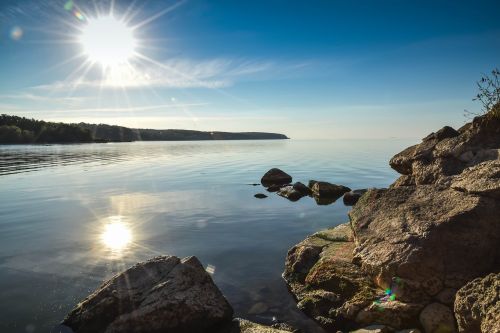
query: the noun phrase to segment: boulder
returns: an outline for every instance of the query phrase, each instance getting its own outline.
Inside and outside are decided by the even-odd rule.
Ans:
[[[75,333],[116,332],[124,333],[131,332],[157,333],[176,332],[207,332],[213,328],[231,321],[233,310],[196,257],[190,257],[182,259],[172,256],[161,256],[135,265],[105,282],[93,293],[76,306],[63,321],[63,325],[71,328]]]
[[[351,191],[351,189],[347,187],[341,185],[333,184],[326,182],[315,182],[311,189],[314,196],[319,197],[339,198],[340,197],[345,193]]]
[[[264,174],[265,175],[261,178],[261,182],[264,187],[268,187],[272,185],[279,185],[288,184],[292,182],[292,177],[283,171],[277,168],[272,168]]]
[[[453,333],[457,332],[456,330],[454,317],[452,312],[450,308],[442,304],[438,303],[431,303],[424,308],[419,317],[420,321],[425,333]]]
[[[255,198],[262,199],[267,198],[268,196],[262,193],[258,193],[254,195]]]
[[[289,185],[289,186],[282,187],[277,193],[278,195],[286,198],[291,201],[297,201],[304,196],[306,196],[304,194],[296,190],[293,186]]]
[[[331,229],[325,230],[311,236],[288,251],[283,277],[298,300],[298,307],[315,319],[323,326],[329,328],[351,328],[349,321],[354,319],[358,311],[371,304],[376,297],[376,290],[370,278],[361,271],[360,267],[352,263],[352,254],[354,246],[352,231],[348,224],[343,224]]]
[[[355,190],[348,192],[346,192],[343,197],[343,201],[346,206],[351,206],[355,205],[361,196],[365,193],[366,193],[367,189],[357,189],[359,190]]]
[[[464,286],[457,292],[454,307],[454,311],[458,326],[459,331],[465,333],[482,332],[480,333],[500,332],[500,273],[492,273],[482,278],[478,278],[471,281]]]
[[[297,191],[304,195],[304,196],[313,194],[310,188],[304,184],[300,182],[297,182],[293,184],[293,188]]]
[[[460,174],[465,168],[473,166],[485,161],[498,159],[500,144],[500,118],[486,116],[476,117],[472,122],[465,125],[457,131],[447,127],[424,138],[422,143],[408,148],[393,157],[390,162],[390,166],[403,175],[411,176],[405,180],[411,180],[412,184],[435,184],[444,178]]]

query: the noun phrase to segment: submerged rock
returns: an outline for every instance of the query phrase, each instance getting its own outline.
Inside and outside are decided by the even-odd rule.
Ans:
[[[262,193],[258,193],[254,195],[255,198],[262,199],[267,198],[268,196]]]
[[[355,205],[361,196],[365,193],[366,193],[367,189],[357,189],[359,190],[355,190],[348,192],[346,192],[343,197],[343,203],[347,206],[351,206]]]
[[[261,182],[264,187],[268,187],[272,185],[279,185],[288,184],[292,182],[292,177],[283,171],[277,168],[272,168],[264,174],[265,175],[261,178]]]
[[[64,319],[63,324],[69,327],[76,333],[93,333],[98,332],[115,333],[194,332],[207,332],[212,329],[231,320],[233,312],[231,307],[196,257],[190,257],[182,259],[172,256],[161,256],[138,264],[115,276],[103,284],[93,293],[76,306]]]
[[[500,332],[500,273],[492,273],[483,278],[478,278],[468,283],[457,292],[454,307],[455,316],[457,320],[459,331],[465,333],[482,332],[480,333]]]

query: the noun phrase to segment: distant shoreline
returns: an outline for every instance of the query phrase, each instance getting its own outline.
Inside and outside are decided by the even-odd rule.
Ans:
[[[257,132],[237,132],[203,131],[172,129],[161,130],[151,129],[130,128],[116,125],[79,123],[74,124],[50,122],[3,114],[0,117],[0,144],[53,144],[86,143],[128,142],[145,141],[205,141],[228,140],[280,140],[289,139],[286,135],[277,133]]]

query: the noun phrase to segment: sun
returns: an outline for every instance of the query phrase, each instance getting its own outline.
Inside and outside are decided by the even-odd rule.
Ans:
[[[134,30],[126,25],[125,22],[119,20],[110,14],[109,16],[102,16],[94,18],[89,18],[86,25],[82,29],[79,37],[79,41],[83,49],[85,56],[93,63],[97,63],[105,67],[111,67],[126,63],[132,59],[136,55],[137,41],[134,35]]]

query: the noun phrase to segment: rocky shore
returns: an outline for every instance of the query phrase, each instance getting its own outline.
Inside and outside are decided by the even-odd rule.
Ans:
[[[279,169],[271,169],[260,181],[269,190],[294,202],[305,196],[314,197],[317,202],[333,202],[344,195],[344,204],[354,205],[349,214],[349,222],[311,235],[288,251],[283,276],[299,307],[329,332],[386,333],[451,333],[456,332],[473,333],[500,332],[500,130],[500,118],[486,114],[457,130],[446,127],[428,136],[419,144],[406,149],[392,158],[389,165],[402,175],[387,189],[352,190],[344,186],[311,180],[308,185],[298,182],[292,184],[292,177]],[[285,324],[269,327],[233,317],[233,310],[196,257],[180,259],[173,256],[161,256],[136,265],[108,280],[73,309],[54,332],[107,332],[145,332],[280,333],[297,331]],[[265,198],[264,194],[255,197]]]
[[[456,130],[446,127],[424,138],[422,143],[408,148],[391,159],[390,164],[402,176],[387,189],[369,189],[360,199],[349,214],[349,222],[331,229],[316,233],[290,249],[287,256],[284,276],[301,309],[328,330],[352,330],[374,325],[362,332],[420,332],[433,333],[456,332],[500,332],[499,270],[500,264],[500,118],[487,114]]]

